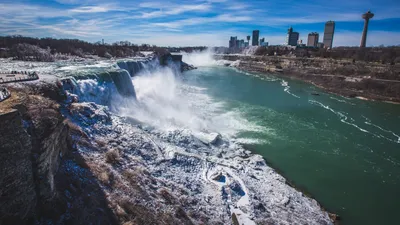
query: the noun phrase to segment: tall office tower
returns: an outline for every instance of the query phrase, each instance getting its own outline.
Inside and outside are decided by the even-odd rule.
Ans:
[[[361,48],[366,47],[366,43],[367,35],[369,20],[370,19],[374,17],[374,14],[369,11],[368,12],[362,15],[362,17],[364,20],[364,26],[363,30],[362,37],[360,45]]]
[[[259,32],[260,34],[259,30],[253,30],[252,37],[252,45],[254,46],[258,46],[259,44]]]
[[[297,46],[298,41],[299,37],[299,33],[297,32],[293,32],[293,28],[291,26],[288,30],[286,44],[292,46]]]
[[[239,48],[244,48],[245,47],[245,43],[244,39],[241,39],[239,43]]]
[[[311,32],[313,33],[309,33],[308,36],[307,46],[313,47],[317,47],[319,40],[319,34],[315,32]]]
[[[229,48],[236,48],[237,46],[237,37],[235,37],[231,36],[229,42]]]
[[[260,46],[264,46],[265,40],[265,38],[261,38],[260,41],[259,45],[260,43]]]
[[[324,36],[323,41],[325,49],[326,48],[332,48],[333,44],[333,40],[335,27],[335,22],[333,21],[329,21],[325,23]]]

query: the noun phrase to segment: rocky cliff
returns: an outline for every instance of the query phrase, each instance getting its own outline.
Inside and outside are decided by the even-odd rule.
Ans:
[[[71,124],[60,114],[60,105],[53,99],[58,97],[55,86],[49,86],[43,85],[42,87],[26,86],[21,89],[11,89],[13,94],[6,104],[1,105],[0,126],[0,213],[0,224],[48,224],[57,223],[86,224],[91,222],[98,224],[111,224],[115,222],[95,178],[90,172],[77,176],[71,169],[75,166],[70,163],[71,158],[81,161],[78,156],[74,156],[72,135],[75,131],[70,128]],[[83,205],[84,199],[91,195],[98,197],[95,201],[85,199],[87,204]],[[96,223],[97,219],[103,221]]]
[[[38,95],[29,95],[25,92],[19,92],[13,88],[14,95],[11,106],[5,113],[0,115],[1,133],[0,137],[1,171],[0,180],[1,198],[1,212],[7,212],[5,216],[1,217],[1,224],[6,224],[10,223],[19,224],[26,222],[30,219],[37,213],[45,207],[38,207],[43,206],[54,200],[56,193],[54,179],[59,167],[61,156],[67,152],[69,148],[69,129],[58,110],[59,105],[52,100]]]

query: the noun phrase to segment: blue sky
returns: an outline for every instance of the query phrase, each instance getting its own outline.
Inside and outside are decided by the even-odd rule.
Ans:
[[[104,38],[106,42],[110,43],[121,40],[127,40],[137,44],[147,43],[163,46],[191,46],[195,45],[216,46],[227,46],[229,37],[236,36],[244,39],[254,29],[260,29],[260,37],[265,37],[270,44],[284,44],[286,32],[290,25],[300,33],[300,38],[306,41],[308,32],[319,32],[321,38],[326,20],[336,20],[336,30],[333,46],[354,46],[359,45],[363,23],[360,15],[370,9],[376,15],[370,22],[367,45],[400,45],[400,0],[306,0],[302,1],[286,0],[217,0],[167,1],[157,0],[151,1],[89,0],[0,0],[0,35],[11,35],[16,34],[39,37],[76,38],[92,42],[98,41]]]

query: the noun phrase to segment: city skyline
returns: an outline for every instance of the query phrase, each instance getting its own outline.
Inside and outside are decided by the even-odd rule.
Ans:
[[[315,32],[323,34],[325,22],[331,20],[336,22],[334,46],[359,46],[364,22],[360,15],[370,9],[377,15],[369,23],[367,46],[388,45],[400,45],[400,28],[398,24],[400,20],[400,2],[391,0],[373,1],[347,1],[323,2],[312,0],[304,1],[282,0],[274,0],[266,2],[261,0],[241,1],[214,0],[180,1],[133,1],[129,2],[117,0],[110,1],[102,0],[97,1],[91,0],[3,0],[0,4],[1,9],[0,16],[1,20],[0,29],[0,35],[21,35],[37,37],[75,38],[93,42],[104,40],[108,43],[125,40],[138,44],[144,43],[165,46],[191,46],[195,45],[212,46],[226,46],[226,41],[232,34],[243,39],[254,30],[259,30],[263,37],[272,45],[284,44],[288,27],[293,26],[300,35],[299,39],[306,41],[308,33]]]

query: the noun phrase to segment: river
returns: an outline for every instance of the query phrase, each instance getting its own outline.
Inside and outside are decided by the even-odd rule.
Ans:
[[[400,207],[400,130],[400,105],[350,99],[326,93],[319,89],[299,81],[286,80],[273,76],[266,76],[244,73],[231,68],[217,67],[201,67],[196,70],[185,72],[183,82],[189,85],[198,87],[215,102],[223,103],[219,109],[221,114],[235,112],[246,120],[244,126],[250,126],[256,129],[242,129],[232,137],[254,152],[263,156],[269,165],[276,169],[298,188],[317,200],[329,211],[339,214],[342,218],[341,224],[394,224],[398,221],[396,212]],[[224,120],[225,126],[241,126],[241,124],[230,124],[229,120]]]

